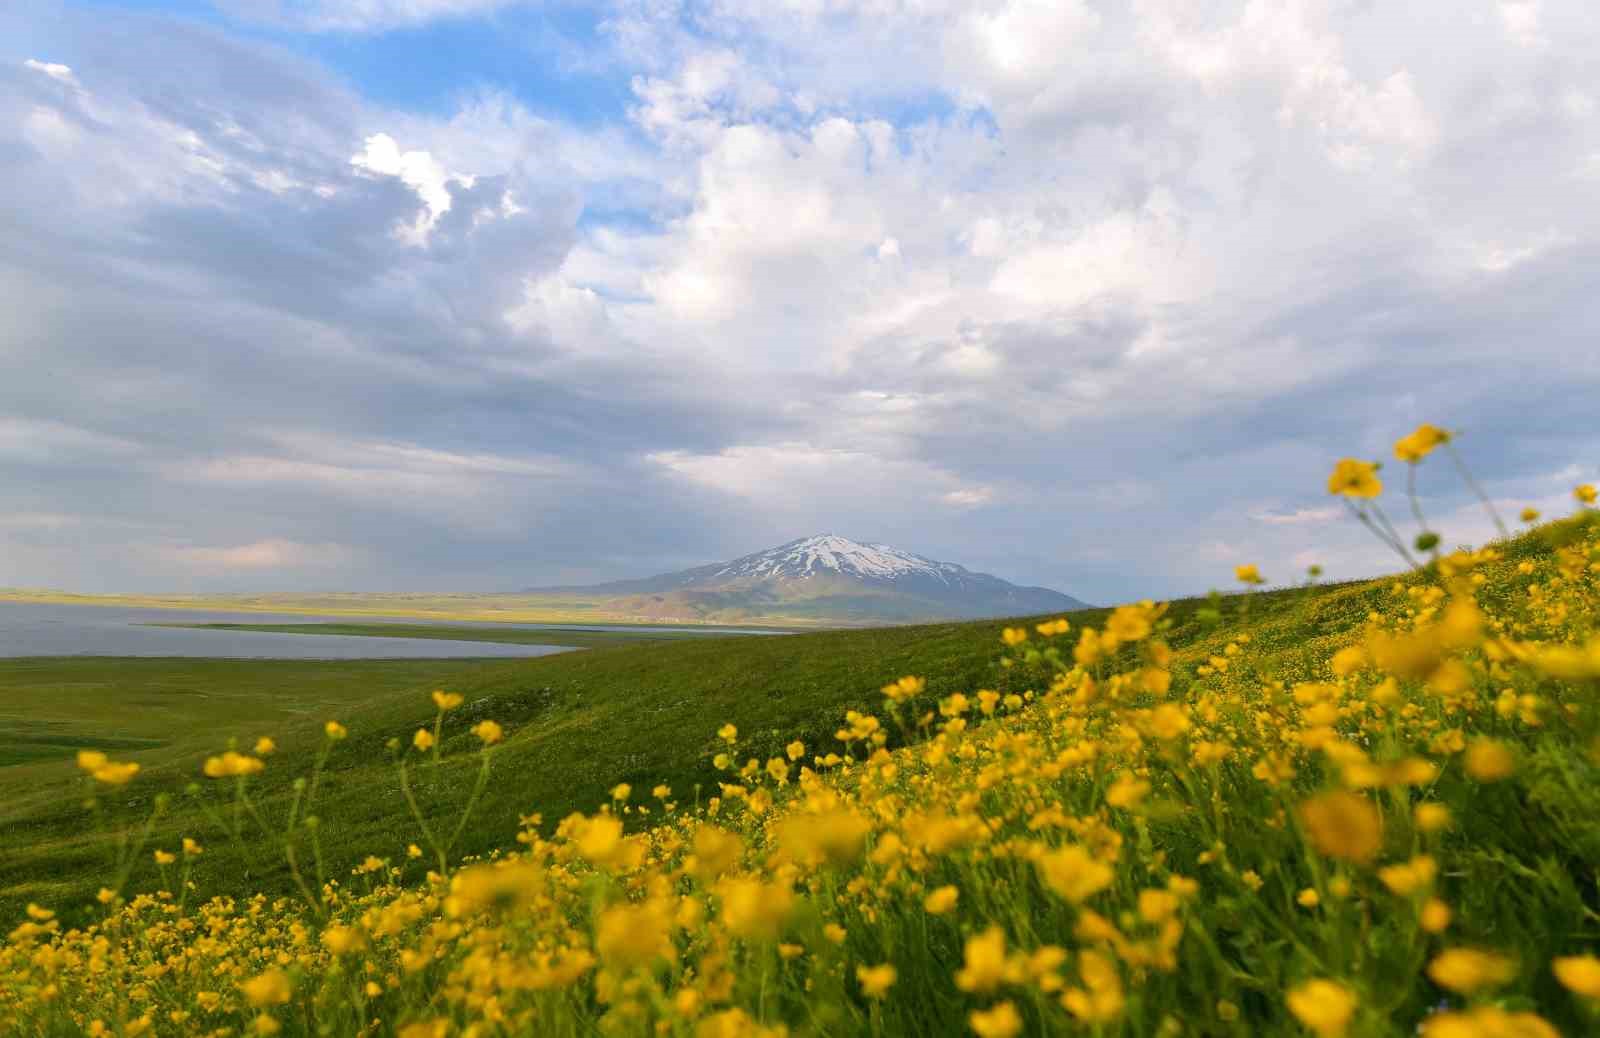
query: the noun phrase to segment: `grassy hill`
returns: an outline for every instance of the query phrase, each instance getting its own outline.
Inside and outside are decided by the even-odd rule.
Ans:
[[[715,784],[716,729],[731,722],[748,735],[750,751],[766,757],[797,736],[817,746],[829,741],[846,709],[872,709],[883,685],[907,674],[923,675],[938,695],[989,688],[1022,690],[1041,675],[1000,668],[1000,632],[1008,620],[596,648],[552,657],[512,661],[0,660],[0,682],[9,692],[0,728],[0,760],[32,760],[28,767],[0,767],[0,826],[17,837],[0,861],[0,912],[30,900],[87,904],[114,853],[107,833],[86,828],[71,757],[76,748],[103,748],[145,765],[136,796],[105,799],[112,817],[137,818],[157,791],[173,795],[173,809],[160,823],[153,840],[165,846],[188,834],[212,845],[195,878],[203,891],[287,890],[286,870],[262,848],[241,854],[229,848],[184,789],[200,778],[200,761],[237,739],[246,747],[265,734],[279,744],[258,784],[265,811],[283,813],[295,777],[305,774],[322,744],[323,721],[337,719],[352,733],[331,757],[321,791],[328,873],[338,877],[370,854],[398,855],[416,835],[384,743],[432,721],[434,687],[459,692],[467,701],[459,722],[494,719],[509,733],[496,755],[494,776],[459,850],[476,854],[511,844],[520,816],[538,811],[549,826],[568,813],[601,805],[616,782],[667,783],[684,795]],[[1251,596],[1252,622],[1270,643],[1279,629],[1345,631],[1364,616],[1363,591],[1320,587]],[[416,792],[425,811],[447,816],[465,800],[474,776],[473,739],[458,722],[446,737],[444,765],[420,770]],[[1194,619],[1204,600],[1175,603],[1170,641],[1186,658],[1204,658],[1219,637]],[[1079,625],[1103,618],[1105,609],[1069,614]],[[203,796],[216,797],[215,783],[202,781]],[[152,864],[134,882],[155,879]],[[39,715],[58,719],[41,728]]]
[[[251,785],[266,817],[283,817],[294,777],[331,746],[316,805],[330,885],[321,894],[179,907],[160,897],[89,903],[114,849],[88,829],[66,765],[32,765],[32,800],[8,818],[7,897],[41,902],[0,951],[0,1021],[37,1034],[77,1034],[96,1018],[135,1031],[165,1019],[294,1034],[374,1032],[411,1038],[457,1034],[488,1021],[506,1034],[715,1036],[1087,1033],[1103,1035],[1550,1036],[1591,1033],[1600,1017],[1600,529],[1568,524],[1392,580],[1075,614],[1072,629],[979,623],[611,648],[446,674],[464,702],[450,713],[441,766],[408,751],[422,812],[440,832],[456,816],[485,759],[490,781],[446,875],[429,881],[400,848],[418,836],[384,746],[432,720],[427,683],[334,702],[350,736],[330,742],[316,712],[272,728],[280,746]],[[193,834],[208,845],[193,874],[200,892],[288,891],[287,876],[260,842],[232,851],[182,795],[156,825],[156,848]],[[130,820],[195,774],[149,750],[149,772],[103,796]],[[467,727],[491,720],[508,736],[487,752]],[[172,885],[142,861],[128,892]],[[671,811],[648,791],[669,784]]]

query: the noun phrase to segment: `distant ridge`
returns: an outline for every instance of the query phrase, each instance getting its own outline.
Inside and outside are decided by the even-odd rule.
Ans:
[[[951,619],[972,619],[1069,611],[1088,607],[1085,602],[1051,589],[1018,585],[953,563],[937,561],[884,544],[860,542],[834,534],[818,534],[728,561],[646,578],[579,587],[529,589],[529,594],[562,593],[605,596],[615,611],[655,617],[687,617],[723,621],[761,618],[859,623]]]

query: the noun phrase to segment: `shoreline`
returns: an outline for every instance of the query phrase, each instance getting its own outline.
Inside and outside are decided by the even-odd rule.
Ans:
[[[781,631],[829,630],[835,627],[818,623],[780,623],[769,620],[741,621],[717,621],[674,619],[657,620],[609,613],[584,613],[526,609],[489,610],[475,609],[453,610],[409,608],[368,603],[355,606],[324,606],[296,599],[279,603],[243,602],[225,598],[203,600],[129,595],[82,595],[65,592],[34,592],[0,591],[0,603],[107,607],[166,610],[173,612],[227,612],[257,614],[298,614],[337,617],[374,617],[511,624],[594,625],[628,628],[678,628],[693,630],[742,628]]]

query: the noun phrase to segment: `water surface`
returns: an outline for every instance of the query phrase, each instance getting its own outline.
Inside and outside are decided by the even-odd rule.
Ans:
[[[306,635],[242,631],[186,629],[151,625],[181,623],[250,623],[379,622],[383,619],[309,614],[178,610],[0,601],[0,657],[61,656],[104,656],[295,659],[536,657],[569,650],[564,646],[365,636]],[[464,622],[448,621],[449,626],[475,626]]]

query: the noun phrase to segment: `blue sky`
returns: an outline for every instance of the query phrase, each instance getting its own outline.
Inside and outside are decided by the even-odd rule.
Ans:
[[[107,590],[495,589],[641,575],[729,557],[823,530],[878,541],[1102,602],[1205,591],[1246,561],[1285,581],[1317,561],[1334,577],[1382,572],[1390,563],[1326,497],[1325,473],[1341,455],[1377,457],[1420,420],[1461,430],[1461,448],[1503,509],[1566,509],[1571,485],[1598,476],[1593,401],[1600,374],[1593,275],[1600,231],[1600,29],[1578,0],[1423,0],[1410,4],[1042,0],[614,0],[595,4],[470,0],[202,0],[95,4],[50,0],[0,12],[0,417],[0,585]],[[1425,503],[1449,542],[1483,540],[1490,526],[1447,471],[1423,472]]]

